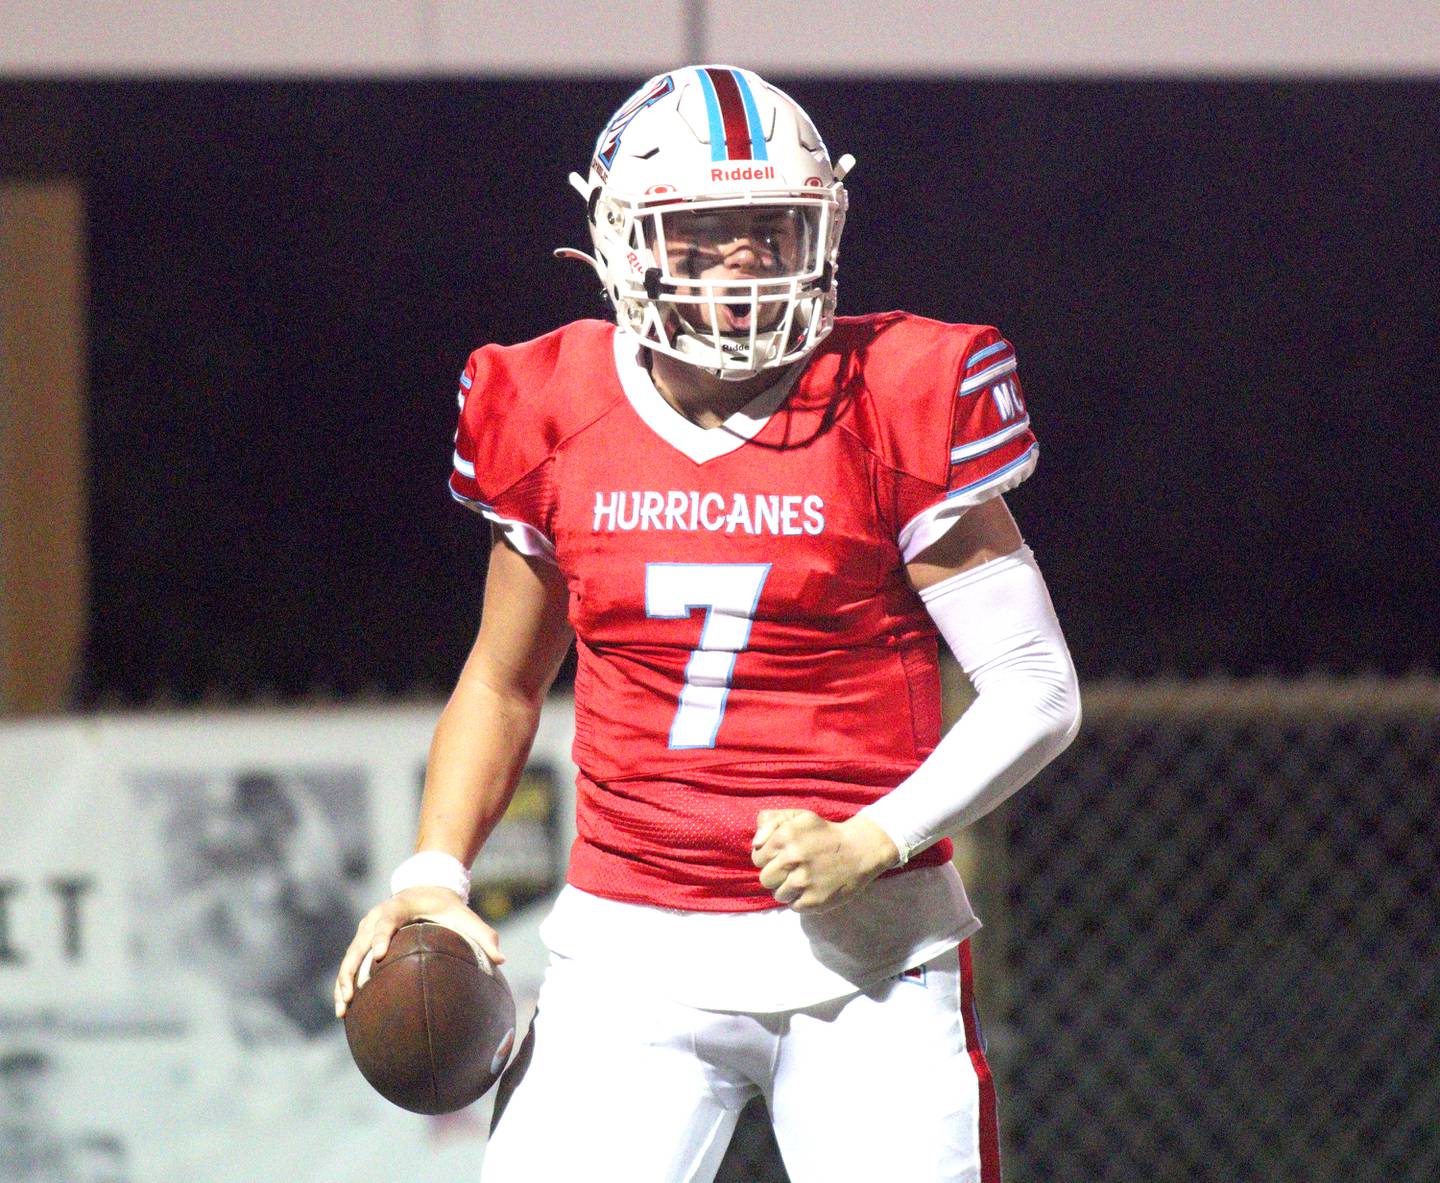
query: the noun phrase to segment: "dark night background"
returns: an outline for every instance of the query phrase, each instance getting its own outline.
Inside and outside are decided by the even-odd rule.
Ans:
[[[1038,475],[1008,498],[1043,565],[1083,676],[1403,671],[1440,668],[1432,462],[1436,444],[1440,82],[933,82],[776,80],[810,110],[834,154],[857,155],[841,276],[841,312],[902,307],[939,318],[997,323],[1014,342],[1043,453]],[[579,315],[603,315],[593,278],[549,249],[589,245],[567,171],[585,167],[595,132],[639,79],[585,81],[0,83],[0,166],[8,176],[77,176],[87,192],[91,240],[91,635],[78,702],[444,690],[458,669],[478,618],[487,530],[446,495],[456,375],[475,344],[526,339]]]

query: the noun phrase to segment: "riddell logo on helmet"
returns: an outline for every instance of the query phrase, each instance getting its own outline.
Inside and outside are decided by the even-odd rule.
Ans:
[[[776,173],[773,165],[766,165],[762,167],[753,165],[740,165],[728,169],[722,168],[711,168],[711,181],[736,181],[769,180],[775,179]]]

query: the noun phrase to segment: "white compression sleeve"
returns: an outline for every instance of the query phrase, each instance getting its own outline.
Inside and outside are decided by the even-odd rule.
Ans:
[[[977,692],[975,700],[915,772],[880,800],[862,810],[890,836],[899,849],[902,865],[917,851],[979,819],[1019,788],[1069,745],[1080,725],[1080,699],[1074,667],[1043,578],[1027,545],[1009,554],[942,581],[920,592],[928,611]]]

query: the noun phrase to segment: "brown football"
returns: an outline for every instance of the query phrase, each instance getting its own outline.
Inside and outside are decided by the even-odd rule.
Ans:
[[[449,1113],[473,1103],[496,1082],[507,1061],[515,1039],[516,1013],[510,988],[498,969],[462,935],[440,925],[423,921],[404,926],[394,934],[384,958],[375,963],[365,979],[366,964],[361,966],[360,984],[345,1014],[344,1025],[352,1056],[365,1079],[385,1098],[404,1109],[425,1114]]]

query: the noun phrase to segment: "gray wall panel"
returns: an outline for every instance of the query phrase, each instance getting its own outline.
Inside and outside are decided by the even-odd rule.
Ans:
[[[1440,7],[1429,0],[1253,0],[1155,5],[1144,0],[978,0],[937,4],[932,0],[883,0],[860,6],[828,0],[650,0],[585,4],[538,0],[522,5],[499,0],[346,0],[302,7],[270,0],[240,6],[224,0],[11,0],[0,8],[0,76],[170,75],[643,75],[691,55],[696,14],[705,30],[705,56],[783,73],[936,75],[1357,74],[1414,75],[1440,72]]]

